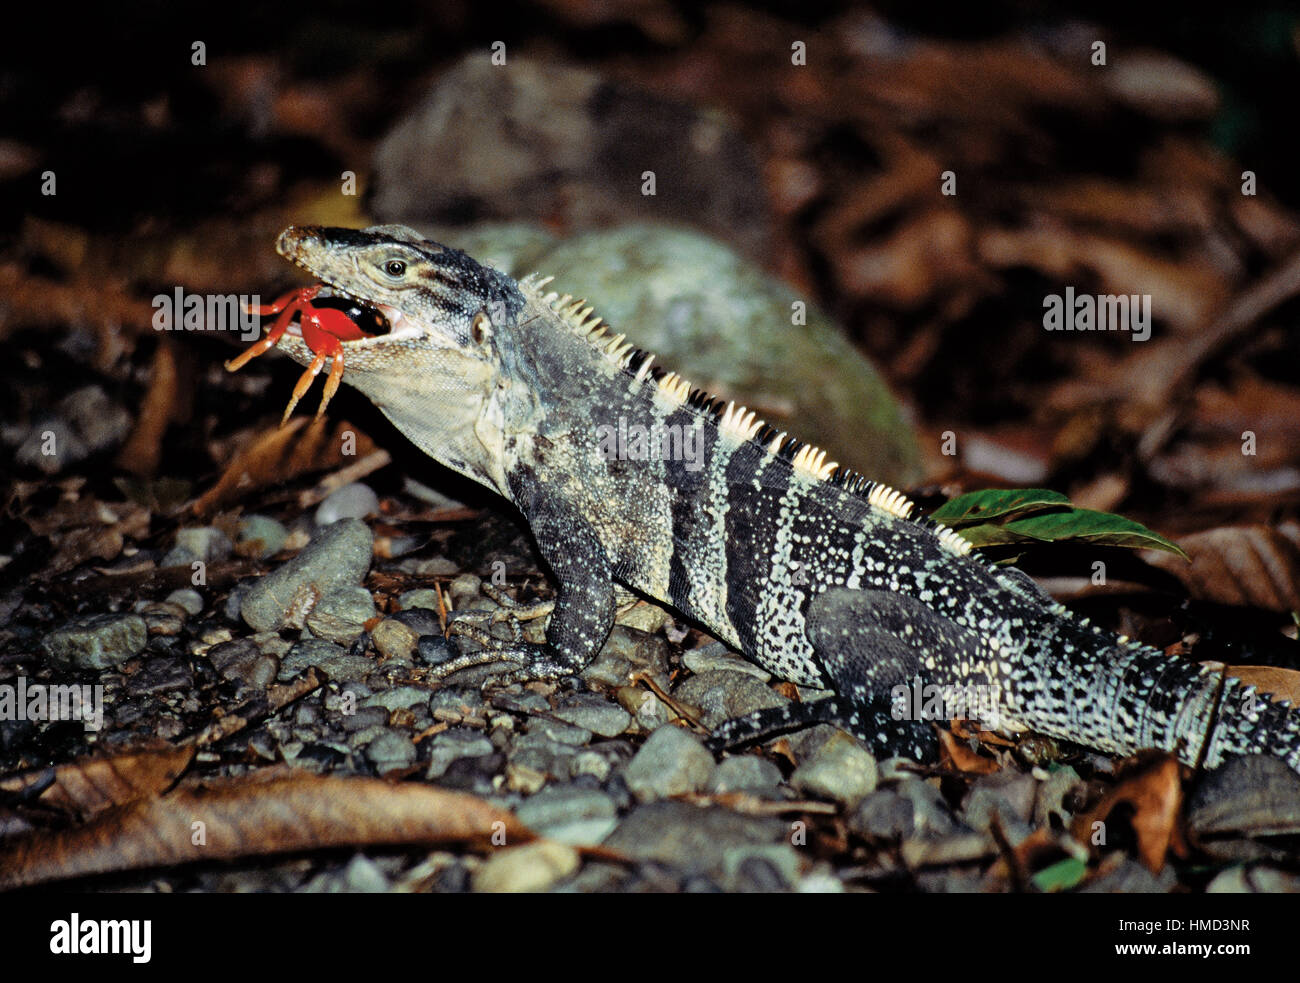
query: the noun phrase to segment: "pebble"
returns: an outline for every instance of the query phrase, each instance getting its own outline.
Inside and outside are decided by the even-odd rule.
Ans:
[[[592,740],[592,731],[582,727],[569,724],[559,720],[553,720],[546,717],[534,717],[529,720],[526,731],[526,735],[539,735],[550,741],[572,746],[584,746]]]
[[[387,709],[378,706],[359,707],[352,712],[341,715],[341,727],[347,733],[358,734],[375,727],[383,727],[387,725],[390,713]]]
[[[315,525],[323,527],[345,518],[362,519],[368,516],[378,514],[380,503],[377,495],[367,484],[355,482],[343,486],[330,493],[319,505],[314,515]]]
[[[862,743],[845,732],[837,731],[806,761],[798,766],[790,777],[790,784],[805,794],[821,798],[831,799],[851,809],[875,789],[878,782],[878,769],[875,759]]]
[[[172,637],[179,636],[189,612],[179,606],[167,602],[143,601],[135,604],[134,611],[145,619],[148,632],[151,636]]]
[[[411,738],[405,734],[389,729],[381,733],[367,744],[365,748],[366,757],[380,775],[414,765],[417,755],[417,749]]]
[[[636,860],[666,864],[687,874],[721,873],[729,851],[737,848],[753,850],[756,845],[784,843],[788,830],[786,822],[778,818],[749,816],[718,807],[701,808],[685,802],[662,801],[640,805],[625,817],[601,846],[626,854]]]
[[[579,866],[579,854],[571,847],[548,839],[516,847],[497,850],[473,875],[471,881],[473,891],[485,893],[528,893],[544,891],[575,873]]]
[[[548,786],[526,800],[515,809],[515,816],[524,824],[534,831],[556,841],[576,846],[589,846],[599,844],[618,824],[616,804],[611,797],[602,791],[569,784]]]
[[[789,702],[750,673],[730,670],[709,670],[684,680],[673,692],[674,697],[683,702],[700,708],[704,715],[702,722],[711,729],[729,719],[743,716],[758,710],[782,706]]]
[[[464,611],[482,603],[484,598],[481,592],[482,579],[472,573],[461,573],[455,577],[448,586],[447,591],[455,611]]]
[[[165,602],[177,605],[187,612],[190,616],[198,616],[204,609],[204,599],[198,591],[187,588],[173,591],[165,597]]]
[[[712,670],[726,670],[745,673],[753,676],[764,683],[771,679],[771,674],[767,672],[757,665],[733,653],[722,642],[713,642],[682,654],[682,662],[694,673],[698,675]]]
[[[452,642],[441,634],[432,634],[419,637],[415,651],[417,658],[426,665],[437,665],[455,657],[459,654]]]
[[[401,593],[398,598],[398,602],[403,612],[417,609],[430,610],[435,612],[439,611],[439,592],[430,588],[419,588]]]
[[[361,655],[352,655],[339,645],[319,639],[305,639],[293,644],[281,663],[279,678],[283,683],[312,667],[316,667],[326,674],[333,683],[360,682],[374,667],[374,659]]]
[[[770,796],[776,794],[782,781],[781,771],[774,763],[760,756],[751,754],[729,757],[719,763],[705,786],[705,790],[713,795],[734,792],[747,792],[752,794]]]
[[[608,688],[615,688],[628,685],[634,673],[644,673],[666,688],[668,680],[668,644],[664,637],[642,633],[616,624],[596,659],[580,673],[580,677],[590,684]]]
[[[263,652],[254,640],[245,638],[214,646],[208,651],[207,656],[212,665],[223,678],[235,681],[256,689],[264,689],[275,681],[280,667],[278,659]]]
[[[706,785],[715,767],[714,759],[697,738],[680,728],[672,725],[664,725],[651,734],[623,771],[623,778],[629,790],[642,802],[698,791]]]
[[[769,844],[732,847],[724,853],[722,867],[722,883],[725,890],[736,893],[771,893],[791,890],[798,879],[801,859],[797,851],[788,844],[769,845]]]
[[[180,528],[176,531],[175,548],[187,552],[205,563],[219,562],[230,558],[233,551],[233,544],[225,533],[213,526]]]
[[[242,598],[240,614],[246,623],[258,630],[277,630],[285,626],[292,611],[296,613],[312,594],[319,596],[336,587],[359,585],[368,571],[372,557],[373,535],[368,526],[356,519],[343,519],[320,530],[316,537],[293,558],[253,584]]]
[[[102,670],[118,666],[143,651],[148,642],[148,629],[145,620],[137,614],[102,614],[76,619],[48,633],[41,644],[44,653],[53,662],[81,669]]]
[[[429,758],[429,765],[425,775],[428,780],[436,780],[444,774],[453,762],[461,758],[476,758],[494,754],[495,749],[490,740],[480,732],[466,728],[450,728],[427,741],[424,745]]]
[[[563,721],[606,738],[613,738],[623,733],[631,723],[631,715],[624,709],[597,694],[591,693],[579,693],[571,696],[558,708],[553,711],[553,715]]]
[[[848,826],[851,831],[863,837],[887,840],[899,840],[912,836],[915,828],[914,817],[915,810],[911,800],[894,788],[884,788],[865,797],[848,819]]]
[[[239,555],[257,559],[265,559],[277,553],[284,548],[289,533],[284,525],[276,520],[267,516],[251,514],[240,518],[236,528],[236,551]]]
[[[373,598],[366,588],[359,586],[340,587],[323,594],[311,610],[306,620],[306,627],[316,637],[340,644],[348,644],[365,630],[365,623],[377,615]]]
[[[429,697],[429,693],[426,689],[410,686],[398,686],[372,695],[364,700],[361,705],[366,707],[375,706],[380,706],[390,712],[426,703]]]

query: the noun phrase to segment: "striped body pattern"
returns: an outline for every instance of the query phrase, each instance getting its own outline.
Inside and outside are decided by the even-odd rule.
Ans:
[[[1032,730],[1119,754],[1152,746],[1177,752],[1186,763],[1213,766],[1232,754],[1272,753],[1300,772],[1300,718],[1239,683],[1088,624],[1051,599],[1017,570],[989,566],[958,534],[920,516],[901,494],[825,459],[826,454],[768,426],[747,409],[699,390],[609,329],[586,301],[549,290],[549,279],[528,276],[519,282],[404,228],[389,226],[370,230],[289,229],[279,250],[340,292],[368,304],[410,333],[352,343],[345,380],[365,393],[426,453],[508,496],[525,516],[559,588],[544,647],[502,642],[493,653],[462,656],[448,670],[498,659],[508,669],[502,681],[572,675],[593,658],[612,626],[615,581],[677,609],[777,677],[831,691],[830,698],[723,724],[715,747],[729,746],[779,727],[827,720],[849,729],[880,751],[932,758],[937,746],[930,721],[890,712],[899,686],[983,687],[1002,731]],[[417,275],[388,291],[366,264],[391,272],[396,262]],[[301,362],[310,354],[290,337],[281,347]]]

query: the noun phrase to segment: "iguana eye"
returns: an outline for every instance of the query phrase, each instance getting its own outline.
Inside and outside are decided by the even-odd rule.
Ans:
[[[490,320],[487,314],[481,311],[473,317],[471,324],[471,331],[472,337],[475,343],[480,345],[484,343],[490,333]]]
[[[406,264],[399,260],[389,260],[384,265],[384,269],[387,275],[395,279],[403,276],[406,269]]]

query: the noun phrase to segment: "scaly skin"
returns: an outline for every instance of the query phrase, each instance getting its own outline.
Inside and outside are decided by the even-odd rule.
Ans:
[[[427,455],[508,497],[526,517],[559,587],[544,645],[500,641],[448,663],[445,673],[473,664],[500,663],[500,681],[571,676],[593,659],[612,627],[615,583],[671,605],[777,676],[832,690],[832,698],[727,722],[716,733],[717,748],[818,719],[838,723],[882,751],[929,759],[937,749],[928,721],[893,717],[891,695],[899,685],[980,686],[992,699],[990,723],[1005,731],[1033,730],[1119,754],[1151,747],[1175,751],[1188,764],[1213,767],[1232,754],[1272,753],[1300,772],[1300,720],[1287,706],[1254,696],[1254,689],[1078,620],[1017,571],[990,567],[950,530],[912,515],[913,507],[899,494],[825,460],[825,454],[775,432],[742,408],[723,404],[652,365],[650,356],[608,333],[583,302],[545,292],[546,280],[511,278],[399,225],[368,229],[290,228],[281,235],[277,250],[333,288],[377,310],[389,321],[389,333],[340,342],[348,360],[344,380],[364,393]],[[641,453],[626,439],[621,456],[611,434],[639,432],[670,435],[661,453]],[[278,347],[308,366],[316,356],[301,337],[283,332]]]

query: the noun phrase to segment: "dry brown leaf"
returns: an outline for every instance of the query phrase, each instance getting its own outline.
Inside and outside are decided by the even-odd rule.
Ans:
[[[1238,678],[1245,684],[1254,686],[1261,694],[1272,697],[1277,702],[1289,702],[1294,706],[1300,706],[1300,671],[1266,666],[1229,666],[1224,671],[1225,675]]]
[[[1091,847],[1094,822],[1106,823],[1116,806],[1127,803],[1134,810],[1130,823],[1136,836],[1139,859],[1153,872],[1159,872],[1170,849],[1180,852],[1184,849],[1178,822],[1182,801],[1181,767],[1175,756],[1161,752],[1145,759],[1090,810],[1075,817],[1071,832],[1078,841]]]
[[[536,838],[513,815],[471,795],[413,783],[393,784],[374,778],[323,776],[294,772],[263,779],[247,777],[188,783],[167,795],[113,808],[74,829],[38,832],[13,839],[0,852],[0,890],[111,872],[338,847],[432,845],[451,843],[489,844],[495,835],[510,846]]]
[[[38,796],[35,801],[81,819],[89,817],[109,808],[159,794],[171,786],[188,765],[196,750],[190,747],[163,746],[140,749],[106,758],[83,759],[55,768],[53,783]],[[46,773],[42,769],[0,779],[0,791],[15,793],[29,787]]]
[[[348,423],[340,421],[331,432],[326,419],[311,420],[303,414],[292,418],[286,425],[265,431],[236,453],[215,485],[194,503],[193,508],[197,515],[206,515],[252,491],[270,484],[286,481],[300,474],[353,463],[353,458],[342,454],[344,433],[355,436],[353,452],[363,458],[374,450],[373,443]]]
[[[116,461],[117,466],[135,475],[150,476],[156,474],[162,455],[162,440],[168,425],[176,416],[179,392],[177,365],[173,344],[166,335],[161,335],[152,362],[150,385],[142,404],[131,435],[119,452]]]
[[[1300,610],[1300,548],[1275,528],[1264,526],[1219,527],[1179,537],[1179,544],[1191,559],[1190,564],[1171,554],[1143,551],[1144,560],[1176,577],[1194,598],[1225,604],[1257,607],[1279,612]]]
[[[999,770],[1001,766],[997,761],[982,756],[971,750],[953,734],[946,729],[937,728],[944,758],[957,770],[969,774],[990,774]]]

